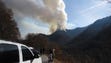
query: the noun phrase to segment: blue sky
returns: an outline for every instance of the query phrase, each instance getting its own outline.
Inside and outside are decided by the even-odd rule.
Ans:
[[[107,16],[111,15],[111,6],[110,8],[111,4],[106,2],[107,1],[99,0],[64,0],[64,1],[66,5],[66,11],[68,15],[68,23],[71,23],[73,25],[72,28],[79,27],[83,27],[93,23],[94,22],[98,19],[100,19]]]

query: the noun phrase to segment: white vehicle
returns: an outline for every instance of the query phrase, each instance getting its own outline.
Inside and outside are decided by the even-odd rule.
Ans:
[[[32,50],[27,46],[22,44],[16,43],[11,42],[7,41],[0,40],[0,63],[42,63],[42,60],[38,53],[35,53],[34,49]]]

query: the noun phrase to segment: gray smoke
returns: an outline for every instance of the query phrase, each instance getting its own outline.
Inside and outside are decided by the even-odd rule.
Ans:
[[[63,31],[66,27],[67,19],[67,15],[65,11],[65,5],[63,1],[64,0],[3,0],[3,1],[6,5],[7,6],[13,10],[14,14],[15,17],[19,17],[23,18],[24,17],[28,17],[32,18],[36,20],[36,18],[38,22],[38,19],[45,23],[48,23],[50,26],[50,31],[53,32],[57,30],[58,29],[62,29]]]

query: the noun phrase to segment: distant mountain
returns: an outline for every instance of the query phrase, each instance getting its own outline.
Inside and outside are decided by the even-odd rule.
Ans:
[[[63,31],[59,30],[52,34],[48,36],[49,40],[60,44],[60,45],[64,45],[65,44],[73,38],[77,36],[87,28],[85,27],[83,28],[75,28],[77,29]]]
[[[84,40],[84,41],[88,39],[92,39],[91,38],[96,36],[99,32],[110,25],[111,25],[111,21],[110,20],[111,18],[109,17],[105,17],[107,18],[100,19],[95,22],[92,24],[86,27],[78,28],[72,30],[60,31],[60,30],[55,32],[55,33],[52,34],[48,36],[49,40],[57,43],[61,45],[62,45],[66,44],[66,46],[68,42],[69,44],[74,45],[70,42],[72,39],[76,39],[78,37],[80,38],[77,40],[81,41],[79,40]]]
[[[99,33],[106,28],[108,28],[111,24],[111,16],[101,19],[98,20],[94,23],[88,26],[82,33],[75,37],[74,37],[72,41],[71,41],[67,43],[71,46],[74,46],[74,43],[76,46],[75,42],[76,43],[80,42],[83,43],[97,36],[98,34]]]
[[[73,57],[77,59],[78,63],[87,63],[85,62],[90,63],[111,63],[111,59],[110,61],[111,55],[111,16],[101,19],[98,20],[94,23],[87,27],[87,29],[83,32],[77,36],[75,37],[69,42],[65,45],[67,47],[65,48],[64,49],[68,54],[73,56]]]

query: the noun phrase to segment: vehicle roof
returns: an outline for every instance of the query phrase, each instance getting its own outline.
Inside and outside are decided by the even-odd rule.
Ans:
[[[30,50],[30,52],[34,55],[30,49],[31,48],[23,44],[13,42],[4,40],[0,40],[0,44],[9,44],[19,46],[24,46]]]
[[[29,47],[23,44],[13,42],[4,40],[0,40],[0,44],[10,44],[15,45],[24,46]]]

